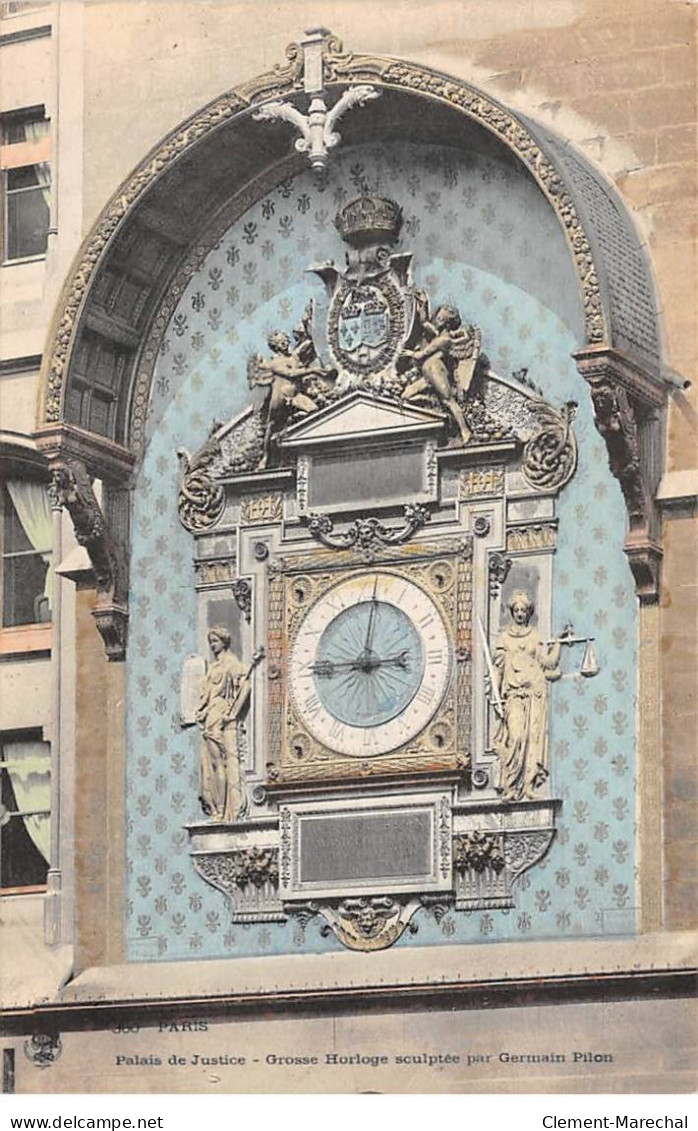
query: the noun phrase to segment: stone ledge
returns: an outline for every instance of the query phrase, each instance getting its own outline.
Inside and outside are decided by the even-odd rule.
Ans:
[[[668,472],[662,477],[656,496],[657,502],[664,507],[687,502],[694,502],[698,497],[698,469],[685,470]]]
[[[363,990],[418,987],[426,991],[443,985],[525,981],[530,980],[690,972],[698,962],[698,940],[694,932],[673,932],[625,938],[479,944],[390,950],[368,954],[343,953],[259,957],[198,962],[138,963],[87,969],[61,990],[53,1001],[57,1006],[93,1003],[164,1002],[175,999],[304,993],[312,994],[350,989],[357,995]]]

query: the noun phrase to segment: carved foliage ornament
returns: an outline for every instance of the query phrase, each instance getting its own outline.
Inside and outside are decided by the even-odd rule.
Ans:
[[[278,848],[270,846],[254,846],[233,851],[195,852],[192,857],[196,870],[204,881],[225,895],[229,901],[232,913],[231,923],[282,922],[287,918],[278,895]]]
[[[518,877],[544,857],[555,835],[553,827],[541,828],[511,829],[494,830],[476,829],[453,836],[453,859],[456,887],[456,909],[461,910],[514,907],[513,886]]]
[[[274,847],[255,847],[247,849],[239,849],[233,852],[221,852],[201,854],[195,857],[197,869],[204,879],[213,886],[229,894],[234,894],[235,889],[245,888],[250,885],[261,889],[266,883],[278,888],[279,872],[279,849]]]
[[[279,850],[275,848],[251,848],[237,851],[233,855],[234,883],[241,888],[251,884],[258,888],[267,883],[278,888],[279,876]]]
[[[478,831],[474,831],[454,838],[453,859],[455,871],[463,872],[470,870],[480,873],[489,868],[497,873],[503,870],[506,862],[504,857],[502,839],[501,835]]]
[[[303,78],[303,58],[299,44],[291,44],[285,51],[289,62],[226,94],[192,117],[139,165],[128,181],[114,194],[89,237],[67,286],[67,294],[44,371],[44,422],[60,421],[70,353],[78,323],[78,316],[97,265],[120,224],[143,195],[191,147],[255,102],[301,90]],[[567,233],[581,285],[588,343],[599,343],[607,337],[597,275],[590,247],[582,222],[559,174],[521,123],[508,112],[468,86],[418,66],[380,58],[343,53],[341,42],[331,35],[324,41],[322,66],[326,83],[360,84],[368,81],[387,86],[396,86],[445,101],[480,122],[497,135],[525,163],[559,215]],[[158,345],[141,364],[131,412],[141,416],[148,401],[148,392]],[[192,256],[188,271],[192,274],[200,261]]]
[[[341,136],[335,129],[337,122],[353,106],[363,106],[368,102],[379,97],[380,92],[369,86],[359,85],[346,90],[329,111],[322,96],[315,96],[312,100],[307,114],[302,113],[289,103],[274,101],[262,105],[253,116],[255,121],[285,121],[296,129],[300,135],[295,142],[296,151],[307,154],[313,169],[319,174],[326,168],[329,150],[337,146],[341,140]]]
[[[345,531],[335,533],[332,519],[326,515],[310,514],[302,519],[313,537],[329,548],[343,550],[356,547],[364,561],[371,561],[381,547],[397,545],[410,540],[416,531],[428,521],[429,515],[424,507],[408,503],[404,509],[404,523],[401,527],[389,528],[376,517],[357,519]]]

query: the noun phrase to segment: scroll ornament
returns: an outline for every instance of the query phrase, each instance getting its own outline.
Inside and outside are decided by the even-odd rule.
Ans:
[[[558,411],[545,404],[537,405],[536,413],[541,427],[526,443],[523,451],[522,470],[525,477],[532,486],[541,490],[558,490],[566,484],[575,472],[577,461],[577,448],[571,425],[576,415],[577,407],[575,402],[569,401]]]
[[[180,464],[180,480],[178,502],[178,513],[183,526],[190,532],[197,532],[212,527],[222,514],[225,504],[224,488],[210,477],[209,472],[214,461],[222,455],[217,433],[221,426],[219,422],[214,422],[207,440],[193,458],[184,448],[178,449],[177,454]]]
[[[329,548],[345,550],[356,546],[364,560],[371,561],[382,546],[393,546],[407,541],[429,520],[429,515],[424,507],[413,504],[407,504],[404,509],[404,524],[400,527],[390,528],[375,517],[358,519],[351,523],[346,531],[335,533],[332,519],[327,515],[310,514],[302,519],[313,537]]]

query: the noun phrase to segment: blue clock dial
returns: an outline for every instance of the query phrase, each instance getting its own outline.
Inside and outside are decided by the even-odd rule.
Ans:
[[[383,724],[399,715],[413,699],[419,688],[424,674],[424,654],[420,636],[409,617],[399,607],[375,597],[371,600],[360,602],[343,610],[327,625],[320,638],[312,667],[312,673],[317,695],[324,708],[336,719],[351,726],[368,728]]]

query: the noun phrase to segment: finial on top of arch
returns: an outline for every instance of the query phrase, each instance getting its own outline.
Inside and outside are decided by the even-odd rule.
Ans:
[[[336,122],[352,107],[361,106],[379,97],[380,91],[369,85],[356,85],[345,91],[330,109],[325,101],[327,69],[325,64],[326,56],[342,54],[342,42],[325,27],[307,29],[305,39],[298,45],[292,44],[287,50],[288,57],[300,49],[303,55],[303,90],[311,99],[308,113],[304,114],[287,100],[275,100],[262,105],[252,116],[255,121],[283,120],[292,125],[302,135],[295,140],[295,150],[306,153],[316,174],[322,175],[327,166],[329,150],[337,146],[342,137],[335,129]]]

